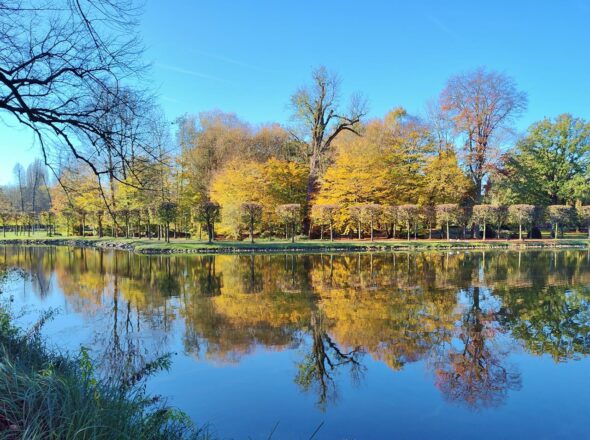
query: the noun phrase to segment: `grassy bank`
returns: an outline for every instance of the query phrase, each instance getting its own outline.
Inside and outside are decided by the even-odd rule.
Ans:
[[[169,244],[162,240],[85,237],[49,237],[39,234],[35,236],[9,236],[0,239],[0,244],[67,245],[122,249],[142,253],[156,254],[161,253],[225,253],[320,252],[356,252],[409,250],[413,251],[440,250],[497,249],[587,247],[590,242],[584,234],[571,234],[564,239],[514,240],[418,240],[382,239],[373,241],[341,239],[332,242],[326,241],[301,239],[293,243],[281,240],[258,240],[253,243],[246,241],[230,241],[222,240],[211,243],[202,240],[172,239]]]
[[[12,322],[11,316],[0,303],[0,438],[37,440],[58,439],[162,439],[203,439],[203,435],[194,430],[188,418],[178,411],[168,408],[159,400],[145,394],[142,381],[117,378],[102,380],[97,378],[87,353],[83,351],[76,357],[66,357],[47,348],[39,334],[40,325],[34,326],[28,333],[18,329]]]

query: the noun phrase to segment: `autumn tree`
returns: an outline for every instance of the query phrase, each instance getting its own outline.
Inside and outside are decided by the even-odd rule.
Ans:
[[[421,211],[419,206],[414,204],[405,204],[397,207],[398,219],[402,222],[406,224],[407,236],[407,240],[410,240],[411,232],[413,226],[414,230],[414,238],[416,238],[416,229],[420,214]]]
[[[382,222],[392,228],[390,234],[391,238],[396,238],[396,234],[397,224],[399,220],[399,214],[397,206],[387,205],[382,206]]]
[[[569,206],[565,205],[551,205],[547,207],[546,213],[547,219],[552,226],[553,234],[553,238],[557,240],[559,233],[563,238],[563,227],[571,222],[574,214],[575,214],[573,208]]]
[[[221,214],[221,209],[219,203],[212,201],[207,200],[201,202],[197,205],[196,212],[196,220],[206,226],[208,239],[210,244],[215,238],[215,224],[220,220]]]
[[[211,185],[210,198],[214,201],[220,204],[223,214],[219,226],[219,232],[223,234],[238,239],[241,234],[243,226],[241,207],[242,204],[248,202],[255,202],[260,203],[263,199],[265,195],[265,189],[263,173],[263,165],[252,161],[243,161],[233,160],[216,173]],[[268,208],[273,210],[276,205]]]
[[[12,207],[9,200],[4,193],[0,187],[0,220],[2,223],[3,232],[3,236],[6,237],[6,230],[8,225],[10,221],[13,217],[13,212]]]
[[[328,226],[330,233],[330,241],[333,241],[333,231],[334,221],[335,215],[339,208],[337,204],[314,204],[312,208],[311,216],[315,224],[320,225],[320,239],[324,240],[323,239],[324,226]]]
[[[298,139],[306,148],[305,155],[309,165],[309,171],[306,202],[310,204],[312,197],[315,194],[320,177],[327,164],[331,151],[331,146],[340,133],[346,131],[357,133],[358,125],[367,112],[366,101],[359,95],[352,95],[348,110],[343,110],[340,105],[340,79],[335,75],[322,66],[313,71],[311,84],[298,89],[291,97],[291,106],[293,110],[293,119],[301,125],[303,133]],[[304,222],[304,234],[309,229],[309,220],[306,215]]]
[[[164,225],[165,229],[165,238],[166,242],[170,243],[170,223],[174,222],[177,216],[178,210],[177,204],[173,202],[163,202],[158,206],[157,211],[157,215],[160,222]]]
[[[301,217],[301,204],[284,204],[276,207],[276,212],[278,216],[281,220],[285,226],[285,234],[287,239],[289,228],[291,235],[291,241],[294,242],[295,240],[296,225],[299,221]]]
[[[463,139],[464,160],[469,176],[473,183],[476,203],[481,201],[484,182],[494,161],[500,141],[500,137],[503,131],[510,128],[514,120],[527,108],[527,98],[525,94],[517,89],[515,81],[511,78],[503,74],[479,68],[473,71],[451,77],[448,81],[440,96],[440,105],[444,114],[453,121],[455,130]]]
[[[519,230],[519,240],[523,241],[522,227],[532,224],[534,218],[535,210],[535,206],[526,204],[518,204],[509,206],[508,210],[508,214],[510,219],[514,224],[518,224]],[[590,215],[590,210],[588,212]]]
[[[256,202],[246,202],[241,205],[241,210],[243,219],[247,224],[249,228],[249,234],[250,242],[254,244],[254,225],[259,222],[262,216],[263,208],[261,204]]]
[[[356,205],[369,204],[390,205],[418,203],[422,189],[426,159],[431,150],[427,129],[420,119],[407,114],[403,108],[396,108],[388,113],[383,119],[376,119],[362,126],[362,137],[344,133],[335,145],[336,154],[333,164],[328,167],[321,180],[321,187],[316,199],[317,204],[338,204],[341,208],[336,219],[336,226],[346,233],[355,221],[351,221],[349,207]]]
[[[370,240],[373,241],[374,239],[374,229],[375,224],[379,219],[382,212],[382,207],[377,204],[367,204],[361,207],[369,224],[370,232]]]
[[[422,207],[422,216],[425,224],[428,228],[428,238],[432,240],[432,229],[436,222],[436,206],[429,204]]]
[[[420,194],[421,203],[427,205],[433,205],[447,203],[458,203],[465,199],[472,193],[473,187],[469,179],[461,169],[455,153],[453,149],[448,149],[428,158],[423,170],[424,177]]]
[[[358,238],[360,241],[362,238],[363,225],[365,218],[365,213],[363,209],[363,205],[359,204],[348,207],[349,211],[350,219],[356,226]]]
[[[447,240],[450,240],[450,232],[449,227],[452,222],[456,221],[459,211],[459,206],[456,204],[441,204],[436,206],[436,216],[440,226],[445,226]]]

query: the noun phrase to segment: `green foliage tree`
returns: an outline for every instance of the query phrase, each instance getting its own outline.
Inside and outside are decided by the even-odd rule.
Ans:
[[[178,207],[176,203],[172,202],[162,202],[157,209],[157,215],[160,222],[164,225],[165,231],[164,230],[166,242],[170,243],[170,224],[176,220],[178,212]]]
[[[215,238],[215,223],[219,221],[221,216],[221,210],[220,206],[217,202],[209,201],[203,201],[197,205],[196,212],[196,218],[199,223],[205,224],[207,230],[208,240],[210,244]]]
[[[472,216],[473,220],[483,228],[482,233],[482,239],[486,241],[487,235],[487,225],[492,222],[494,208],[492,205],[486,204],[473,205]]]
[[[535,212],[535,206],[526,204],[518,204],[516,205],[512,205],[508,207],[508,214],[510,219],[513,223],[518,225],[519,229],[519,240],[523,241],[523,235],[522,233],[523,225],[526,226],[532,224],[534,218]]]
[[[584,206],[580,206],[577,211],[578,211],[578,218],[584,223],[588,230],[588,237],[590,240],[590,206],[586,205]]]
[[[519,203],[529,203],[543,206],[588,201],[590,196],[590,123],[580,118],[576,118],[568,114],[563,114],[553,120],[547,119],[535,123],[529,128],[527,136],[517,143],[515,151],[506,154],[502,173],[505,177],[498,182],[501,191],[507,192],[513,201]]]
[[[553,234],[554,239],[557,239],[560,234],[563,238],[563,227],[568,224],[571,223],[575,214],[574,210],[571,206],[563,205],[551,205],[547,207],[546,213],[547,219],[552,226]]]

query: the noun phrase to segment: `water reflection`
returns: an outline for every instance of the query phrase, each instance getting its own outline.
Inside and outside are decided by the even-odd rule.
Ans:
[[[102,323],[92,346],[107,369],[137,370],[155,357],[168,351],[171,335],[181,331],[184,351],[196,359],[221,363],[237,363],[260,346],[266,351],[297,349],[295,382],[303,392],[314,393],[317,404],[322,409],[338,399],[338,382],[344,375],[356,382],[364,381],[366,357],[385,363],[391,370],[401,370],[409,363],[425,361],[434,383],[447,400],[476,408],[498,406],[505,402],[510,392],[520,389],[523,377],[509,355],[520,350],[533,355],[549,355],[558,363],[590,354],[590,255],[584,251],[351,254],[343,255],[143,256],[123,252],[62,248],[4,248],[0,254],[0,263],[23,268],[31,274],[33,292],[43,298],[54,285],[64,293],[69,309]]]

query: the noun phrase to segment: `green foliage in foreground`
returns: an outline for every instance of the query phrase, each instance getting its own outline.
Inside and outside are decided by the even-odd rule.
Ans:
[[[106,439],[197,439],[205,437],[194,429],[188,417],[179,411],[167,407],[158,399],[147,395],[141,380],[127,381],[118,379],[100,380],[95,374],[87,352],[83,348],[79,356],[72,358],[55,353],[48,349],[40,337],[39,330],[45,317],[27,333],[13,326],[10,314],[0,305],[0,439]]]

